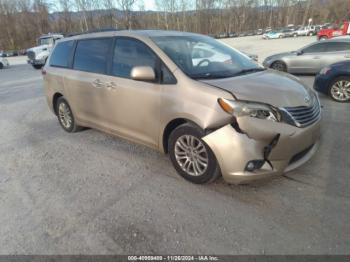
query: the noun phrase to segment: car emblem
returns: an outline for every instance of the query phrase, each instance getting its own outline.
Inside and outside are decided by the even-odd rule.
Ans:
[[[306,104],[309,104],[311,100],[309,96],[305,96],[304,100]]]

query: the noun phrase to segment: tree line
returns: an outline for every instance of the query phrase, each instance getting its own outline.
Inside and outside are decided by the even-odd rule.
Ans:
[[[289,24],[304,25],[308,23],[309,18],[313,18],[313,23],[320,24],[327,22],[338,22],[345,19],[349,19],[350,1],[346,0],[155,0],[155,11],[145,11],[145,0],[0,0],[0,50],[11,50],[24,49],[36,45],[36,38],[43,34],[51,32],[66,34],[84,32],[107,28],[128,29],[159,29],[187,31],[213,35],[221,33],[240,32],[269,27],[275,28],[285,26]]]

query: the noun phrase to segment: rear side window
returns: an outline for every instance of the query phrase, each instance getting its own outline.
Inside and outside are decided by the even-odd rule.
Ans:
[[[77,45],[74,58],[73,67],[74,69],[89,72],[102,74],[106,73],[107,67],[108,54],[113,40],[112,38],[103,38],[99,39],[95,39],[79,40]]]
[[[346,51],[350,51],[350,43],[344,42],[329,42],[325,44],[327,45],[326,46],[327,52]]]
[[[69,66],[69,62],[71,53],[74,43],[74,41],[66,41],[58,43],[57,43],[51,55],[50,62],[50,66],[52,66],[66,68]]]
[[[126,38],[117,39],[115,48],[113,61],[112,74],[115,76],[126,78],[131,78],[130,74],[133,67],[138,66],[149,66],[155,69],[156,67],[157,58],[155,54],[151,50],[148,46],[141,42],[140,41]]]

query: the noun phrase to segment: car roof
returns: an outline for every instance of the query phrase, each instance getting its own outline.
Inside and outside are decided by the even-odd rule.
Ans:
[[[77,40],[81,39],[90,38],[109,37],[116,36],[145,37],[150,38],[148,37],[169,36],[197,36],[201,34],[199,34],[194,33],[177,31],[163,30],[115,30],[113,31],[106,31],[102,32],[86,33],[80,34],[68,37],[61,40],[59,41],[72,40]]]
[[[61,34],[44,34],[46,35],[42,35],[39,37],[40,39],[43,38],[58,37],[63,37],[63,35]]]
[[[341,36],[337,37],[327,40],[327,42],[350,42],[350,36]]]

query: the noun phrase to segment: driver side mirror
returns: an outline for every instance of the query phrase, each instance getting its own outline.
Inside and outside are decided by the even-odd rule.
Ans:
[[[131,73],[131,77],[133,80],[142,81],[155,81],[156,79],[156,77],[155,72],[153,68],[149,66],[136,66],[132,68]]]
[[[303,54],[304,52],[301,50],[300,50],[296,52],[296,55],[299,56]]]

